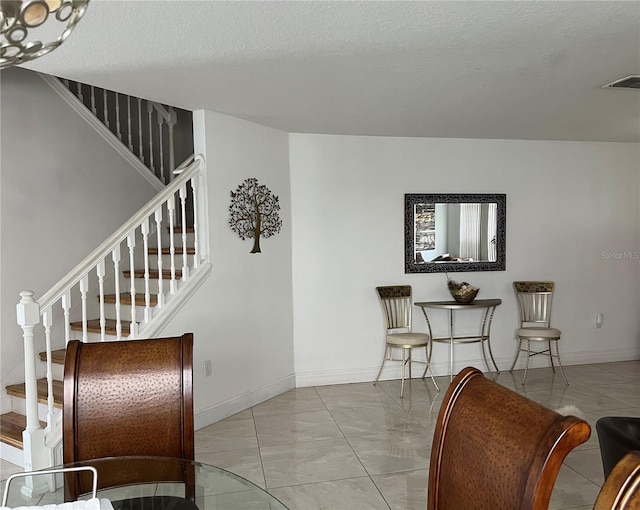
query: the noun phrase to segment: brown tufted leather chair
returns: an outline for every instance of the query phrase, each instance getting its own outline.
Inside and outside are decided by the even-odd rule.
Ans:
[[[103,457],[148,456],[181,458],[194,460],[194,426],[192,385],[193,339],[192,333],[180,337],[96,343],[68,342],[64,371],[63,435],[63,461],[67,464]],[[99,473],[98,482],[100,488],[143,482],[155,477],[160,481],[184,481],[184,473],[148,473],[144,469],[127,472]],[[70,478],[65,485],[65,501],[74,500],[88,488],[80,476],[74,484]]]
[[[593,509],[595,510],[636,510],[640,509],[640,451],[632,451],[623,457],[616,465],[606,479],[601,489]]]
[[[590,438],[589,424],[575,416],[563,416],[512,391],[486,378],[476,368],[465,368],[453,380],[446,393],[438,415],[431,452],[428,492],[428,510],[547,510],[558,472],[567,454],[575,447]]]

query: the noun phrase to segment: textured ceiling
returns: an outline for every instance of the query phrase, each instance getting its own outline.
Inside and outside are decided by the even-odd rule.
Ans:
[[[24,67],[189,109],[206,109],[232,115],[291,132],[403,136],[495,138],[640,142],[640,90],[601,89],[602,85],[631,74],[640,74],[640,1],[300,1],[129,1],[93,0],[73,35],[56,51]]]

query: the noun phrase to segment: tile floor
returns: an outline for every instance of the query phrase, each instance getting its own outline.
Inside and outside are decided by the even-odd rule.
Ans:
[[[442,391],[436,392],[430,380],[412,380],[405,385],[405,399],[399,399],[400,381],[383,381],[376,388],[370,383],[312,387],[293,390],[196,432],[196,460],[232,471],[265,489],[293,510],[425,509],[431,440],[440,403],[449,377],[437,379]],[[498,376],[498,382],[552,408],[570,405],[577,407],[592,427],[592,437],[568,455],[557,480],[549,509],[554,510],[591,510],[603,480],[595,423],[600,416],[611,415],[640,416],[640,361],[625,362],[571,366],[565,368],[570,387],[565,386],[561,376],[546,368],[530,370],[525,387],[520,384],[522,372],[503,373]],[[15,467],[2,462],[0,469],[4,480]]]

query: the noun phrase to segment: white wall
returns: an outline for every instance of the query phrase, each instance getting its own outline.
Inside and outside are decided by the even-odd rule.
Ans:
[[[204,154],[207,167],[210,247],[213,267],[212,274],[166,329],[157,336],[170,336],[194,332],[194,406],[197,429],[249,407],[294,387],[291,261],[291,225],[288,135],[280,131],[212,112],[194,112],[195,152]],[[261,253],[250,254],[254,240],[243,241],[228,227],[230,195],[245,179],[255,177],[280,198],[282,226],[280,234],[261,240]],[[203,377],[203,360],[212,360],[213,376]]]
[[[410,283],[416,300],[448,299],[444,274],[403,274],[403,194],[408,193],[507,193],[507,271],[451,274],[451,278],[468,280],[482,289],[478,297],[502,297],[492,329],[494,350],[499,366],[509,368],[515,352],[513,336],[517,315],[511,285],[514,279],[550,278],[558,282],[553,322],[563,330],[562,351],[565,364],[639,358],[639,309],[640,293],[638,260],[603,257],[602,253],[640,252],[640,161],[638,145],[624,144],[362,137],[288,134],[217,113],[195,112],[196,151],[206,155],[213,273],[160,336],[171,336],[191,331],[195,337],[194,370],[196,424],[199,428],[295,386],[373,380],[383,352],[382,319],[373,287],[380,284]],[[42,293],[147,200],[141,179],[119,165],[111,150],[100,142],[45,84],[28,72],[17,69],[2,72],[1,248],[2,384],[22,379],[20,335],[14,318],[17,293],[26,287]],[[280,235],[261,241],[261,254],[249,254],[253,242],[240,240],[227,225],[230,193],[247,177],[255,177],[280,197],[283,226]],[[468,364],[482,366],[478,345],[456,348],[456,370]],[[447,348],[436,345],[434,360],[436,373],[445,373],[448,367]],[[477,316],[459,316],[459,330],[477,330]],[[596,312],[605,313],[603,329],[593,328]],[[213,376],[204,378],[202,364],[212,359]],[[424,319],[417,313],[413,319],[417,330],[425,330]],[[398,377],[397,371],[387,369],[384,378]]]
[[[507,193],[506,272],[451,273],[449,277],[468,281],[481,288],[478,298],[499,297],[504,302],[497,310],[492,333],[494,354],[500,368],[509,369],[515,353],[514,331],[518,318],[511,282],[517,279],[553,279],[557,285],[552,322],[563,331],[561,352],[565,365],[640,358],[639,260],[604,258],[603,253],[640,252],[639,191],[640,158],[637,144],[445,139],[421,139],[291,134],[290,138],[293,233],[293,278],[295,369],[298,386],[374,379],[383,352],[382,319],[374,289],[376,285],[412,284],[415,300],[449,300],[444,274],[403,274],[403,197],[405,193]],[[455,347],[455,370],[468,365],[483,366],[478,344]],[[475,332],[479,326],[479,317],[470,312],[458,313],[458,333]],[[441,344],[434,347],[434,368],[437,374],[448,373],[448,347]],[[415,330],[427,330],[423,316],[414,312]],[[605,313],[602,330],[594,327],[596,312]],[[388,369],[382,378],[398,377],[398,370]],[[445,315],[435,316],[444,334]],[[537,365],[549,363],[540,357],[532,360]]]
[[[33,72],[15,68],[1,71],[1,143],[0,178],[1,182],[0,237],[2,254],[0,270],[1,293],[0,348],[2,385],[24,381],[22,333],[16,322],[15,308],[21,290],[33,290],[38,296],[45,292],[154,195],[154,189],[142,178],[41,79]],[[3,412],[8,403],[2,388]]]

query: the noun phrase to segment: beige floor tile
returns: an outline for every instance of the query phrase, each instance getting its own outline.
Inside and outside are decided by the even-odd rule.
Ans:
[[[381,406],[344,408],[334,408],[331,413],[334,419],[340,428],[345,437],[349,437],[367,435],[391,431],[416,432],[424,432],[425,428],[421,425],[399,406],[394,404]]]
[[[342,433],[328,411],[319,411],[278,415],[256,416],[255,423],[258,436],[258,441],[261,447],[317,440],[343,438]]]
[[[250,448],[248,449],[239,449],[200,454],[195,456],[197,461],[203,463],[219,467],[242,477],[262,488],[266,488],[259,449],[257,448]]]
[[[410,433],[392,432],[369,436],[348,438],[349,443],[367,471],[371,475],[390,473],[428,468],[431,449],[431,434],[426,431],[420,434]]]
[[[370,478],[366,477],[308,484],[272,489],[271,493],[291,509],[326,510],[348,509],[353,510],[388,510],[389,507]]]
[[[338,439],[267,447],[261,448],[261,453],[267,488],[281,487],[365,476],[367,473],[362,465],[345,439]]]
[[[428,469],[422,469],[420,470],[390,474],[372,476],[373,481],[379,489],[392,510],[423,510],[427,508]]]
[[[604,482],[604,477],[601,459],[600,450],[596,449],[580,450],[576,449],[568,454],[565,460],[564,464],[580,474],[593,483],[601,487]]]
[[[298,388],[285,393],[253,407],[253,413],[255,417],[267,415],[294,413],[316,411],[325,411],[326,407],[317,393],[315,388]]]
[[[226,419],[196,431],[195,436],[195,444],[196,456],[205,453],[238,449],[244,449],[254,447],[258,448],[257,438],[254,421],[253,419]]]
[[[593,505],[601,488],[564,464],[558,475],[552,494],[549,506],[549,510],[564,510],[587,505]]]
[[[358,383],[356,384],[338,385],[317,387],[316,391],[328,409],[339,408],[348,408],[388,404],[394,401],[379,385],[375,386],[371,383]]]

